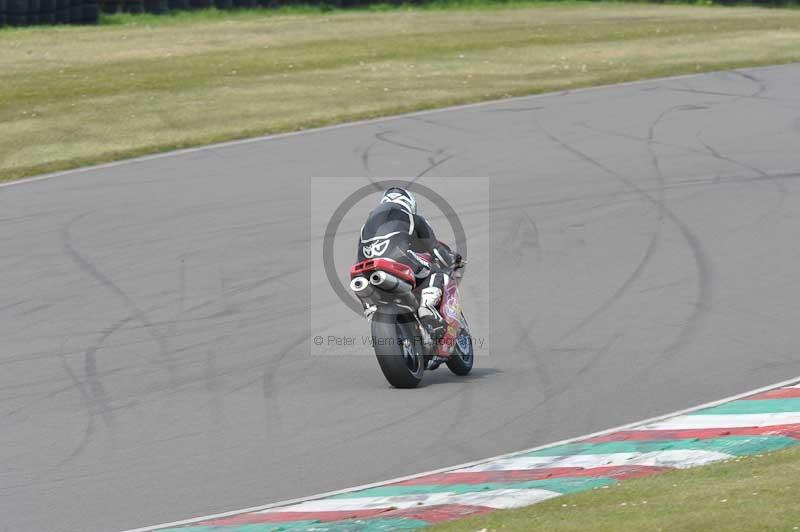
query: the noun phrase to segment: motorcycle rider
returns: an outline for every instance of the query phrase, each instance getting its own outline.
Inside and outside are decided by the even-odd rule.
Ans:
[[[445,244],[438,241],[429,223],[418,214],[414,195],[404,188],[392,187],[385,191],[378,206],[371,212],[361,229],[358,250],[358,261],[381,257],[395,260],[412,267],[416,281],[416,290],[420,303],[418,314],[420,320],[437,340],[444,332],[447,323],[438,310],[444,288],[453,269],[464,266],[464,262],[459,254],[454,252]],[[363,313],[369,319],[375,311],[375,306],[368,306]],[[421,253],[427,253],[434,260],[427,260]]]

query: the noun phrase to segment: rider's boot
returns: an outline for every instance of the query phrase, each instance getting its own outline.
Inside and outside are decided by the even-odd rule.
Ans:
[[[436,287],[427,287],[421,291],[420,305],[418,312],[419,319],[430,335],[434,345],[438,345],[439,341],[443,338],[446,331],[446,320],[442,317],[437,308],[442,296],[442,290]],[[427,369],[431,370],[437,368],[446,359],[436,355],[432,360],[429,361]]]
[[[434,287],[427,287],[422,290],[420,296],[420,305],[418,311],[418,315],[421,321],[426,327],[435,339],[441,338],[444,334],[446,326],[446,322],[439,312],[437,307],[441,299],[442,293],[441,289]]]

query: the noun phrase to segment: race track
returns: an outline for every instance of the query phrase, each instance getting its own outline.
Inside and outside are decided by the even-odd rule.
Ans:
[[[262,504],[446,466],[586,433],[686,407],[800,375],[800,244],[800,65],[788,65],[516,99],[184,152],[0,188],[0,530],[7,532],[114,531]],[[321,176],[417,176],[432,184],[438,176],[491,176],[492,342],[490,355],[477,359],[473,376],[458,380],[445,370],[426,375],[425,386],[413,391],[389,389],[373,358],[309,356],[307,177]],[[359,319],[335,305],[324,309],[332,322]],[[470,188],[455,200],[470,202]],[[485,266],[490,257],[468,257]]]

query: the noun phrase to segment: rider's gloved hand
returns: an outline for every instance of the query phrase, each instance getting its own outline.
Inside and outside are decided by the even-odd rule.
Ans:
[[[458,253],[454,253],[454,264],[453,269],[462,268],[466,265],[466,259],[465,261],[462,255]]]

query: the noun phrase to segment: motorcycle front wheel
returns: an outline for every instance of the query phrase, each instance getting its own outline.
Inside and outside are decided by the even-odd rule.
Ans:
[[[425,365],[422,342],[413,322],[402,321],[397,315],[383,314],[377,313],[372,318],[371,327],[373,346],[379,365],[387,381],[396,388],[413,388],[419,385],[423,377]]]
[[[459,376],[466,376],[471,372],[473,365],[474,357],[473,342],[469,330],[465,328],[461,328],[456,338],[456,342],[454,347],[453,352],[446,362],[447,365],[451,372]]]

